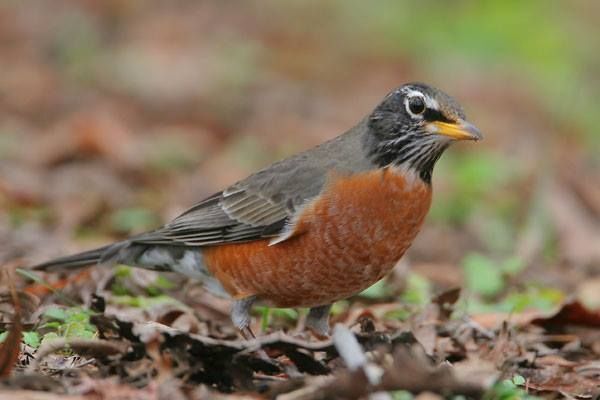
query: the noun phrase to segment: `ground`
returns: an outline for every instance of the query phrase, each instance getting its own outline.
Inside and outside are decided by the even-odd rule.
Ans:
[[[237,398],[276,397],[292,399],[372,397],[377,398],[596,398],[600,393],[600,163],[598,51],[600,7],[594,2],[432,2],[381,1],[376,7],[360,1],[285,2],[272,1],[220,2],[13,0],[0,4],[0,268],[0,399],[56,398]],[[334,305],[332,339],[320,341],[301,333],[306,310],[256,308],[253,320],[257,341],[241,342],[228,319],[229,302],[208,295],[198,284],[178,276],[131,269],[94,267],[71,274],[30,274],[25,267],[52,257],[94,247],[160,225],[201,199],[270,162],[331,138],[358,122],[391,89],[407,81],[426,81],[455,96],[486,138],[481,143],[454,145],[433,171],[434,203],[422,233],[388,278],[358,296]]]

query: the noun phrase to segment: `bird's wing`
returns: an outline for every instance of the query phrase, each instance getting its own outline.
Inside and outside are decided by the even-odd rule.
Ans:
[[[305,190],[302,196],[293,198],[284,192],[270,193],[275,191],[275,182],[270,181],[270,191],[262,191],[256,185],[261,180],[256,178],[249,182],[242,181],[221,192],[216,194],[197,204],[160,229],[135,238],[135,242],[162,244],[179,244],[191,246],[201,246],[241,242],[276,236],[281,231],[300,203],[308,201],[320,192],[322,185],[315,180],[305,186]],[[305,173],[315,174],[315,171]]]
[[[351,173],[366,169],[370,164],[358,154],[361,136],[356,127],[343,135],[308,151],[276,163],[258,172],[197,204],[158,230],[143,234],[133,239],[135,243],[201,246],[250,241],[280,235],[287,223],[302,206],[320,194],[331,171],[338,173]]]

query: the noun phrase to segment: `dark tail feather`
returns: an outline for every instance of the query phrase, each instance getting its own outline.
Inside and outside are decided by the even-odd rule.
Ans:
[[[95,249],[72,255],[58,258],[30,267],[31,270],[46,271],[53,271],[73,269],[94,265],[107,260],[108,256],[113,255],[116,247],[118,249],[122,248],[122,243],[117,243]]]

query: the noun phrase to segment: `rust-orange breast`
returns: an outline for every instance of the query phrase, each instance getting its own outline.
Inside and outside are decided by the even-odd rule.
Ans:
[[[348,297],[368,287],[388,273],[410,245],[420,229],[431,204],[431,190],[429,185],[401,170],[387,168],[345,177],[337,177],[330,180],[322,194],[302,209],[293,227],[295,234],[291,238],[270,246],[268,240],[209,247],[202,250],[206,265],[233,297],[238,298],[254,295],[278,307],[307,307],[325,304]]]

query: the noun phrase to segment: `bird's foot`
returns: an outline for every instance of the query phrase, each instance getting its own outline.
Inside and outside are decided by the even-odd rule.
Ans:
[[[256,296],[250,296],[245,298],[234,301],[232,306],[231,313],[231,319],[234,325],[239,331],[242,337],[247,340],[255,339],[255,336],[250,327],[251,318],[250,315],[251,308],[256,299]]]
[[[310,331],[317,339],[321,340],[325,340],[329,338],[329,315],[332,304],[327,304],[329,305],[324,305],[310,308],[309,312],[306,319],[305,325],[306,329]]]
[[[240,335],[246,340],[249,340],[256,339],[256,337],[253,332],[249,326],[247,326],[240,329],[239,330]]]

